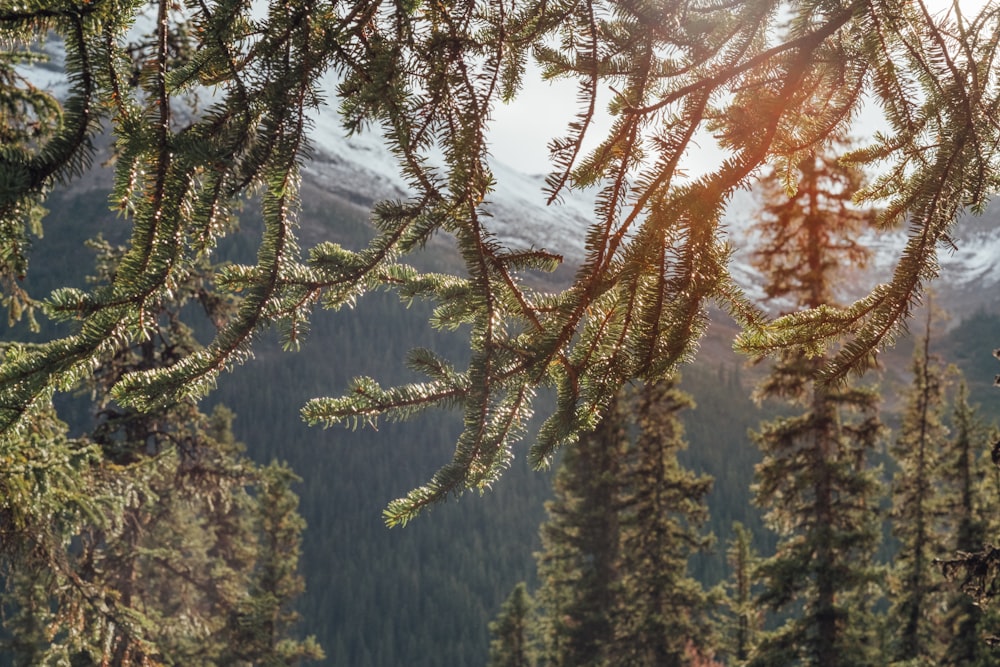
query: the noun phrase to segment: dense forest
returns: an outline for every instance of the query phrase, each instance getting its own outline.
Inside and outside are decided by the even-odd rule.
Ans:
[[[532,594],[539,584],[534,555],[542,549],[540,530],[547,518],[544,503],[553,497],[553,474],[531,470],[522,451],[506,475],[487,494],[457,498],[403,529],[387,530],[380,517],[386,503],[422,482],[448,457],[461,420],[433,413],[415,421],[379,424],[378,430],[311,429],[297,417],[297,409],[334,377],[342,384],[361,371],[390,379],[412,345],[445,346],[442,351],[460,354],[463,343],[457,334],[449,343],[426,326],[427,310],[421,303],[405,308],[389,295],[370,295],[355,313],[322,314],[297,353],[285,354],[276,338],[259,347],[255,361],[224,377],[203,410],[222,404],[233,410],[232,429],[253,460],[265,464],[275,459],[286,461],[301,479],[291,486],[301,499],[299,510],[305,520],[299,569],[306,586],[295,605],[302,618],[293,630],[297,636],[314,636],[327,655],[322,664],[388,666],[404,662],[419,665],[487,664],[490,637],[487,627],[517,582],[526,581]],[[761,509],[754,505],[751,487],[761,454],[749,435],[763,423],[790,411],[775,400],[757,404],[751,396],[768,363],[753,365],[727,348],[734,331],[723,313],[717,313],[702,359],[683,369],[680,388],[693,397],[694,406],[677,411],[686,444],[676,454],[684,468],[712,478],[701,535],[714,537],[709,546],[690,552],[686,573],[708,592],[733,577],[729,547],[738,536],[733,524],[744,526],[757,556],[774,553],[778,537],[766,527]],[[1000,318],[982,309],[959,322],[937,323],[930,344],[943,363],[954,362],[970,386],[971,401],[983,404],[976,418],[989,425],[1000,417],[989,352]],[[894,433],[899,429],[918,336],[912,336],[887,354],[886,372],[879,375],[884,400],[883,417]],[[362,216],[348,207],[309,211],[302,224],[311,234],[336,234],[346,243],[359,243],[369,234]],[[76,397],[61,406],[80,435],[91,427],[89,402]],[[59,236],[40,240],[35,249],[41,261],[52,261],[79,241]],[[443,246],[428,249],[419,261],[439,267],[454,261],[454,250]],[[62,200],[79,211],[101,206],[79,194],[52,200],[53,214],[58,216]],[[77,275],[38,274],[52,283],[82,281],[89,269],[84,264],[64,267]],[[875,454],[888,492],[893,466],[886,450],[891,434]],[[717,630],[717,659],[729,655],[732,627],[727,621]],[[896,552],[896,539],[888,530],[874,562],[891,563]],[[950,405],[957,399],[958,375],[948,377],[948,439],[956,432]],[[240,235],[230,252],[245,254]],[[97,234],[98,225],[79,229],[80,235]],[[243,234],[252,238],[258,232],[249,221]],[[980,441],[979,459],[989,454]],[[717,613],[728,608],[715,599]]]
[[[824,353],[800,348],[785,351],[757,378],[754,399],[786,405],[782,412],[757,424],[749,434],[758,462],[742,466],[743,503],[759,508],[763,528],[735,522],[726,534],[725,583],[715,589],[690,576],[690,557],[709,548],[713,535],[705,531],[712,478],[682,467],[678,454],[687,447],[679,413],[695,403],[668,380],[643,385],[627,411],[619,398],[597,429],[568,450],[554,480],[555,499],[548,504],[537,561],[538,588],[533,601],[523,581],[516,586],[492,625],[490,666],[571,665],[865,665],[888,664],[983,665],[994,663],[996,610],[986,605],[996,581],[989,571],[992,547],[983,548],[998,528],[997,433],[969,402],[969,386],[959,370],[931,352],[936,310],[927,307],[922,335],[916,337],[906,379],[895,397],[896,430],[890,434],[880,413],[886,398],[871,378],[829,385],[817,381]],[[785,192],[776,177],[763,179],[763,205],[754,223],[758,241],[751,255],[767,296],[793,308],[819,309],[835,302],[838,280],[865,267],[869,250],[857,242],[857,229],[873,219],[864,210],[845,205],[866,174],[836,160],[833,153],[815,153],[798,164],[797,191]],[[715,423],[701,419],[713,437],[704,447],[732,455],[731,445],[719,443]],[[753,541],[754,530],[775,540],[763,549]]]
[[[997,394],[988,388],[998,324],[994,299],[946,323],[934,296],[944,253],[977,246],[974,230],[997,227],[989,205],[999,189],[998,4],[873,1],[367,0],[92,0],[0,0],[0,302],[8,314],[0,349],[0,663],[15,665],[548,665],[984,665],[996,662],[998,550]],[[535,78],[576,84],[575,109],[549,144],[549,169],[535,209],[499,216],[493,111],[530,100]],[[330,117],[345,134],[374,133],[395,189],[389,194],[333,187],[336,139],[322,129]],[[535,242],[542,211],[585,190],[593,205],[572,260]],[[877,281],[859,281],[884,233]],[[731,218],[744,190],[755,192],[757,208]],[[856,137],[873,110],[880,130]]]

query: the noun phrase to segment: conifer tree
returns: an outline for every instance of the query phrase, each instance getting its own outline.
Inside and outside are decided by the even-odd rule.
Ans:
[[[983,545],[970,551],[958,551],[953,557],[943,559],[938,563],[946,579],[955,584],[979,607],[985,609],[992,606],[1000,595],[1000,550],[989,536],[997,533],[998,527],[996,506],[1000,505],[1000,434],[995,425],[990,430],[988,441],[993,443],[990,449],[990,464],[981,484],[983,508],[982,515],[987,539]],[[966,399],[962,400],[964,392],[960,391],[955,407],[955,419],[958,436],[954,441],[956,453],[963,452],[970,443],[965,441],[965,435],[975,432],[975,428],[969,429],[971,413]],[[1000,634],[995,623],[990,625],[984,640],[994,649],[1000,645]],[[965,455],[961,454],[957,458],[958,480],[962,479],[966,460]],[[959,531],[959,538],[975,537],[976,527],[973,522],[966,533]],[[969,655],[968,646],[959,646],[957,655]],[[994,349],[993,356],[1000,360],[1000,349]],[[965,505],[967,500],[960,492],[961,505]],[[958,518],[962,517],[964,509],[957,512]],[[959,489],[964,488],[963,482],[959,481]],[[1000,386],[1000,374],[995,382]],[[957,615],[964,622],[960,610]]]
[[[743,665],[748,660],[755,645],[757,634],[760,630],[761,615],[757,608],[754,593],[757,565],[760,559],[752,544],[752,533],[738,521],[733,524],[733,536],[729,541],[726,554],[730,572],[728,584],[727,615],[730,622],[724,633],[726,651],[735,665]]]
[[[802,408],[802,413],[766,423],[753,437],[765,456],[757,468],[756,501],[766,512],[766,520],[779,536],[778,553],[762,561],[759,571],[764,583],[758,602],[776,611],[795,612],[781,627],[759,641],[749,665],[810,665],[825,667],[872,664],[872,587],[877,579],[873,561],[880,534],[875,520],[877,484],[866,460],[882,429],[877,416],[878,398],[874,391],[850,385],[829,385],[816,381],[825,361],[822,351],[804,347],[782,353],[756,391],[758,399],[779,398]],[[837,161],[832,148],[806,156],[798,165],[797,190],[789,197],[778,178],[771,178],[758,230],[761,241],[755,257],[769,298],[787,300],[792,308],[820,309],[833,301],[838,273],[863,264],[866,252],[852,240],[868,216],[850,206],[852,192],[860,185],[861,173]]]
[[[986,496],[983,492],[990,487],[985,483],[988,472],[983,465],[990,443],[990,432],[979,413],[978,407],[969,403],[969,388],[964,378],[960,378],[953,402],[951,423],[953,434],[943,455],[943,481],[952,486],[949,516],[954,527],[954,547],[961,551],[971,551],[982,547],[987,535],[987,530],[992,512],[998,499]]]
[[[714,651],[714,629],[709,616],[711,604],[701,584],[686,573],[691,553],[708,548],[711,538],[703,534],[703,525],[707,518],[705,499],[711,488],[711,478],[694,474],[680,466],[677,453],[686,447],[679,412],[694,405],[691,397],[676,388],[676,378],[647,383],[639,389],[634,414],[638,432],[624,464],[619,504],[621,540],[619,568],[621,587],[611,664],[640,667],[666,667],[687,665],[692,654],[711,655]]]
[[[889,598],[892,603],[888,616],[891,641],[890,652],[893,660],[910,664],[939,665],[943,659],[944,639],[942,632],[942,580],[933,560],[944,555],[946,549],[945,520],[949,510],[941,483],[948,430],[944,423],[946,371],[930,351],[931,317],[929,313],[924,334],[917,342],[912,359],[912,384],[905,394],[905,403],[900,431],[889,450],[900,470],[892,477],[892,532],[899,541],[899,548],[894,559]]]
[[[566,450],[553,483],[555,498],[546,505],[549,518],[541,527],[542,549],[536,556],[540,587],[536,597],[543,620],[541,664],[553,667],[598,667],[614,663],[612,650],[615,632],[613,613],[620,599],[620,529],[618,503],[621,482],[620,475],[628,442],[623,406],[616,400],[597,430],[582,437],[578,443]]]
[[[492,639],[490,645],[490,653],[488,667],[532,667],[536,664],[533,643],[533,625],[534,619],[531,599],[525,582],[519,582],[503,604],[497,618],[489,624]]]
[[[0,464],[0,517],[0,564],[8,590],[2,598],[5,609],[5,641],[1,651],[19,665],[37,665],[56,657],[68,663],[71,656],[86,655],[81,650],[91,636],[70,637],[58,651],[51,651],[51,628],[66,617],[66,609],[52,603],[53,595],[61,594],[78,605],[100,600],[102,591],[74,574],[65,552],[67,539],[81,524],[108,511],[120,511],[121,505],[101,483],[96,465],[101,451],[91,443],[67,438],[67,426],[50,410],[42,413],[28,437],[16,448],[4,447]],[[105,610],[110,617],[114,610]]]
[[[977,424],[961,386],[955,404],[954,425],[956,429],[950,478],[958,481],[958,491],[954,499],[959,501],[955,511],[958,524],[956,538],[962,540],[969,539],[972,550],[959,550],[937,563],[946,579],[959,589],[969,600],[957,599],[949,615],[949,627],[965,633],[961,638],[956,637],[949,647],[954,653],[956,660],[964,659],[968,662],[954,664],[993,664],[997,656],[997,648],[1000,644],[1000,621],[998,617],[997,600],[1000,596],[1000,550],[993,538],[1000,528],[997,505],[1000,501],[1000,436],[995,425],[988,432],[985,443],[991,443],[990,460],[979,484],[981,509],[978,514],[986,540],[980,547],[974,547],[974,539],[980,527],[974,519],[962,529],[964,507],[969,499],[974,507],[977,500],[974,495],[967,499],[961,492],[964,487],[962,480],[967,463],[972,464],[966,457],[966,448],[971,449],[978,438],[974,434],[981,433],[982,424]],[[978,610],[970,617],[964,613],[966,608]],[[985,648],[971,643],[980,638],[985,644]],[[994,355],[1000,357],[1000,351],[995,350]],[[982,615],[975,621],[976,614]]]
[[[231,664],[240,660],[265,665],[293,665],[324,658],[324,654],[313,638],[298,640],[292,634],[300,616],[292,604],[305,589],[305,581],[298,571],[302,532],[306,524],[298,512],[298,498],[290,485],[299,479],[286,465],[274,463],[257,471],[255,486],[258,495],[251,507],[250,528],[256,536],[255,562],[238,602],[228,613],[229,651],[222,664]]]
[[[505,469],[540,386],[554,386],[560,396],[530,454],[537,465],[596,423],[625,382],[661,377],[694,354],[712,302],[730,310],[744,329],[739,346],[756,355],[853,338],[821,365],[825,380],[842,378],[873,364],[872,351],[892,341],[936,267],[935,255],[961,209],[984,207],[997,176],[998,128],[994,122],[997,6],[969,16],[956,5],[945,16],[910,0],[836,4],[815,0],[639,4],[614,0],[465,0],[450,3],[362,0],[350,6],[315,0],[173,2],[3,0],[0,14],[0,288],[11,319],[37,312],[77,323],[72,331],[8,346],[0,375],[0,438],[24,438],[57,391],[67,391],[91,373],[97,360],[143,342],[158,300],[172,292],[196,263],[236,230],[243,200],[257,196],[264,225],[255,261],[216,269],[218,287],[245,297],[239,310],[203,349],[166,368],[132,370],[111,389],[117,400],[143,412],[210,391],[218,374],[249,358],[256,335],[274,326],[295,347],[315,305],[340,309],[371,289],[392,289],[404,300],[427,298],[435,303],[434,325],[468,330],[471,358],[460,366],[420,350],[410,360],[426,381],[389,388],[366,376],[304,406],[305,419],[315,423],[372,423],[434,406],[462,410],[465,427],[450,461],[428,483],[389,507],[387,521],[402,524],[426,506],[465,488],[485,488]],[[908,221],[909,239],[889,283],[847,308],[793,313],[770,323],[731,279],[722,213],[735,190],[749,186],[766,164],[791,177],[801,160],[854,123],[863,102],[883,110],[889,127],[849,158],[859,164],[880,163],[884,176],[858,195],[884,204],[884,224]],[[597,190],[582,262],[571,287],[555,294],[533,291],[523,278],[561,261],[553,252],[500,242],[489,222],[495,177],[489,158],[493,109],[517,101],[533,59],[547,79],[566,79],[578,85],[579,111],[550,144],[552,169],[544,197],[550,204],[575,187]],[[378,128],[410,190],[400,200],[378,203],[371,215],[377,234],[368,246],[353,251],[325,241],[303,250],[295,237],[302,163],[309,157],[312,115],[325,97],[338,106],[346,132]],[[29,296],[22,286],[47,195],[92,168],[105,127],[115,146],[108,202],[130,225],[129,251],[110,285]],[[452,236],[465,264],[455,275],[421,274],[401,260],[439,231]],[[58,102],[22,74],[41,46],[58,47],[65,91]],[[703,174],[689,179],[688,158],[706,135],[712,135],[726,156]],[[597,117],[610,89],[610,129],[601,137]],[[57,234],[73,220],[46,220],[47,233]],[[196,96],[210,101],[192,109]]]
[[[635,439],[629,439],[623,403],[617,401],[609,419],[566,454],[555,480],[556,499],[548,505],[550,520],[542,526],[543,551],[536,555],[541,586],[537,596],[544,647],[541,665],[686,665],[698,660],[709,665],[716,648],[715,628],[709,613],[714,603],[698,581],[687,575],[688,558],[695,552],[708,546],[711,538],[701,532],[707,513],[704,501],[712,480],[685,470],[678,462],[677,453],[686,446],[678,413],[694,403],[670,379],[648,384],[638,390],[633,412]]]
[[[68,440],[63,426],[48,421],[49,428],[7,455],[23,463],[4,468],[7,487],[34,498],[24,504],[46,513],[17,519],[3,541],[2,564],[12,577],[4,602],[12,611],[9,648],[17,664],[133,665],[298,664],[324,655],[314,640],[293,638],[294,603],[304,584],[297,572],[299,538],[304,525],[296,512],[297,498],[288,487],[295,477],[281,465],[259,467],[245,457],[231,430],[232,413],[219,405],[207,416],[191,400],[183,400],[146,413],[116,404],[107,391],[122,375],[138,368],[152,369],[182,360],[199,349],[192,333],[176,315],[190,300],[204,303],[210,317],[225,319],[230,309],[212,295],[202,273],[192,272],[171,299],[164,299],[149,324],[150,339],[105,357],[89,383],[97,422],[88,439]],[[99,241],[98,281],[108,280],[119,267],[123,251]],[[55,506],[44,507],[48,497],[56,498]],[[68,446],[73,457],[60,453]]]
[[[995,520],[1000,504],[994,489],[988,482],[985,456],[989,446],[989,432],[974,406],[969,404],[968,386],[962,379],[953,402],[952,419],[953,435],[943,453],[942,479],[949,491],[947,514],[950,540],[949,553],[971,554],[981,552],[986,545],[991,518]],[[948,641],[941,665],[979,667],[995,664],[998,656],[996,647],[985,640],[1000,628],[1000,619],[994,606],[977,604],[971,596],[961,591],[951,591],[945,623],[945,631]]]

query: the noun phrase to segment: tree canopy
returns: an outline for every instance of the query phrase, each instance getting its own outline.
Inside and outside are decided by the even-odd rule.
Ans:
[[[924,0],[572,0],[272,0],[266,4],[232,1],[0,0],[0,288],[11,319],[45,317],[74,322],[72,330],[39,343],[7,343],[0,373],[0,433],[5,440],[25,437],[57,391],[67,391],[93,373],[95,360],[147,338],[158,309],[238,226],[244,199],[257,198],[265,225],[254,262],[215,268],[212,289],[239,302],[208,345],[163,368],[129,372],[111,391],[121,403],[141,411],[210,391],[218,374],[247,359],[260,332],[277,326],[290,347],[302,336],[314,307],[343,308],[370,290],[391,289],[404,301],[431,299],[434,326],[467,330],[471,355],[467,365],[416,349],[408,361],[426,380],[386,389],[368,377],[308,403],[302,413],[310,423],[355,424],[402,418],[427,407],[459,408],[466,422],[452,458],[423,486],[387,508],[388,523],[402,523],[451,492],[488,486],[506,467],[543,386],[559,396],[530,451],[532,462],[544,466],[556,449],[594,426],[619,388],[633,379],[656,380],[695,354],[711,304],[727,309],[744,329],[736,344],[755,356],[803,345],[817,351],[840,341],[820,371],[824,383],[864,370],[905,325],[963,209],[981,209],[997,186],[997,66],[1000,7],[991,3],[968,15],[956,1],[938,12]],[[909,240],[890,281],[851,305],[816,307],[772,319],[747,298],[727,269],[730,251],[721,217],[733,194],[773,167],[792,191],[801,159],[855,128],[864,106],[881,110],[886,128],[840,159],[879,174],[856,198],[878,208],[881,227],[908,226]],[[535,290],[527,277],[561,261],[547,250],[508,247],[491,234],[487,207],[496,182],[489,162],[491,115],[501,104],[516,104],[533,61],[544,78],[576,82],[579,111],[550,143],[551,167],[545,195],[553,206],[572,188],[598,190],[583,260],[570,286],[558,292]],[[337,105],[347,132],[380,131],[411,188],[407,197],[376,204],[370,217],[378,233],[367,247],[351,251],[328,241],[302,249],[296,239],[300,168],[309,157],[310,116],[325,99]],[[112,276],[98,284],[37,295],[24,291],[32,235],[73,223],[43,218],[46,195],[91,168],[99,140],[108,134],[113,142],[111,209],[131,225],[129,246]],[[402,261],[437,232],[453,236],[465,264],[455,275],[422,273]],[[57,40],[62,43],[65,90],[58,101],[26,78],[24,64],[39,58],[37,45]],[[714,140],[725,156],[703,175],[688,174],[689,156]],[[611,125],[603,137],[595,122],[606,94]]]

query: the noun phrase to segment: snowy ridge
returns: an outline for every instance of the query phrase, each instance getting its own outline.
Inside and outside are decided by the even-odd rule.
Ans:
[[[498,163],[492,165],[497,184],[488,202],[492,232],[497,239],[517,249],[540,248],[562,254],[568,263],[582,260],[586,230],[593,215],[594,195],[571,190],[560,203],[545,206],[544,177],[523,174]],[[315,117],[314,159],[305,166],[306,175],[329,191],[365,205],[379,199],[407,196],[408,186],[399,174],[394,157],[387,151],[376,132],[347,138],[334,112],[326,110]],[[1000,202],[981,216],[964,215],[956,224],[957,250],[940,249],[941,276],[932,286],[939,300],[958,316],[980,307],[1000,307]],[[758,271],[748,262],[754,239],[748,230],[757,206],[753,193],[738,191],[730,202],[724,225],[734,252],[730,268],[735,280],[752,299],[773,310],[782,310],[782,303],[764,304]],[[889,280],[906,241],[905,230],[882,233],[870,232],[863,241],[873,252],[868,268],[843,281],[838,298],[846,304],[866,294],[876,285]]]
[[[992,207],[981,220],[960,219],[958,223],[960,239],[955,250],[945,250],[940,257],[943,277],[956,283],[956,287],[975,289],[1000,285],[1000,229],[986,227],[982,222],[991,221],[995,226],[998,212],[996,208]],[[966,233],[962,233],[967,226]]]
[[[491,166],[497,183],[487,202],[489,230],[497,240],[514,249],[542,249],[562,255],[569,265],[583,261],[585,233],[593,216],[595,193],[571,190],[561,193],[561,201],[545,205],[544,176],[524,174],[496,161]],[[347,137],[335,108],[324,106],[312,114],[312,154],[303,167],[303,176],[331,195],[367,207],[377,200],[407,197],[411,189],[400,175],[396,159],[387,149],[378,132],[372,131]],[[931,286],[942,304],[955,315],[964,315],[980,307],[1000,311],[1000,201],[995,201],[982,216],[963,215],[955,226],[956,248],[939,248],[940,277]],[[758,206],[752,193],[741,191],[734,194],[723,223],[734,252],[730,268],[734,278],[752,300],[763,302],[758,273],[748,262],[753,238],[747,230]],[[843,283],[840,298],[847,303],[867,293],[875,285],[889,280],[907,238],[904,230],[872,234],[864,242],[873,251],[868,270]],[[63,53],[58,41],[39,45],[50,57],[49,62],[28,67],[18,67],[18,71],[36,85],[64,99],[68,87],[62,65]],[[212,91],[198,91],[210,99]],[[781,304],[763,304],[775,310]],[[336,87],[331,79],[328,90]]]
[[[978,308],[996,309],[1000,304],[997,294],[1000,288],[1000,206],[995,201],[982,216],[962,214],[954,226],[955,247],[939,245],[937,252],[940,276],[929,286],[935,294],[936,301],[954,314],[964,314]],[[869,272],[879,282],[888,281],[907,242],[907,235],[904,228],[880,234],[870,233],[865,241],[872,250]]]
[[[574,191],[560,201],[546,207],[543,191],[544,177],[526,175],[495,161],[491,164],[497,188],[489,195],[485,208],[490,216],[488,223],[491,232],[498,240],[515,249],[543,249],[563,255],[567,261],[579,261],[583,258],[585,233],[593,210],[593,197]],[[381,199],[408,197],[412,190],[400,175],[396,159],[386,148],[379,132],[371,131],[347,137],[334,111],[325,109],[313,118],[314,127],[310,135],[313,148],[313,157],[304,167],[304,174],[330,193],[360,204],[368,204]]]
[[[929,285],[935,300],[954,316],[962,317],[982,308],[1000,312],[1000,200],[991,204],[987,211],[980,216],[964,213],[955,224],[955,247],[939,246],[938,251],[939,277]],[[872,252],[867,267],[861,271],[854,272],[841,281],[837,298],[845,304],[867,295],[876,285],[890,281],[908,239],[905,227],[885,232],[869,231],[859,241]],[[762,303],[762,293],[756,281],[757,272],[749,265],[751,239],[749,234],[739,230],[748,228],[751,221],[748,216],[740,216],[739,220],[732,220],[737,248],[730,268],[737,281],[751,297]],[[772,310],[781,310],[781,304],[766,304]]]

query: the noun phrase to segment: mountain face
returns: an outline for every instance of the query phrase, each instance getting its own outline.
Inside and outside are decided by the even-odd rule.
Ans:
[[[994,200],[982,215],[964,214],[956,221],[953,231],[954,245],[938,247],[939,276],[925,286],[936,305],[942,308],[957,322],[980,310],[1000,311],[1000,231],[1000,200]],[[906,225],[895,230],[869,230],[860,242],[871,251],[868,266],[845,277],[838,297],[842,303],[849,303],[868,294],[874,286],[890,281],[908,240]],[[760,298],[761,294],[755,283],[756,272],[749,264],[752,240],[746,230],[751,224],[754,207],[740,214],[729,213],[736,249],[731,270],[738,281],[751,297]],[[773,304],[772,310],[779,310],[781,305]]]
[[[1000,312],[1000,223],[1000,199],[994,199],[982,215],[967,213],[959,217],[954,226],[954,247],[938,247],[938,257],[941,275],[930,286],[934,293],[934,301],[957,319],[962,319],[979,310],[990,312]],[[875,266],[881,270],[889,270],[905,241],[904,231],[898,230],[873,241],[872,246],[875,250]]]
[[[588,223],[593,217],[594,193],[573,191],[564,194],[562,201],[546,206],[543,192],[544,178],[517,172],[500,163],[492,165],[497,184],[486,208],[492,216],[492,234],[516,248],[539,248],[562,254],[567,263],[576,264],[584,257],[584,239]],[[326,108],[315,117],[314,156],[305,169],[305,178],[330,195],[366,206],[379,199],[405,197],[409,188],[398,174],[393,156],[387,151],[376,133],[346,137],[332,109]],[[940,277],[930,285],[939,304],[958,320],[980,309],[1000,310],[1000,201],[996,201],[980,216],[965,214],[956,222],[954,247],[939,248]],[[749,229],[759,205],[752,193],[735,192],[724,222],[734,249],[731,272],[750,297],[760,302],[762,294],[755,269],[749,264],[753,241]],[[847,303],[868,293],[875,285],[889,280],[906,243],[906,228],[882,232],[870,231],[864,243],[873,251],[868,267],[845,283],[840,298]],[[778,311],[781,304],[760,304]]]
[[[584,240],[589,221],[593,219],[595,191],[570,190],[560,193],[559,200],[547,206],[543,175],[526,175],[494,160],[495,189],[485,206],[491,218],[490,231],[496,239],[517,249],[543,249],[562,255],[568,266],[576,265],[584,259]],[[409,187],[400,173],[394,156],[387,150],[379,133],[373,130],[348,137],[342,127],[335,107],[324,106],[313,115],[312,156],[304,165],[304,180],[322,194],[366,210],[377,200],[407,197]],[[940,277],[931,284],[937,302],[958,320],[979,310],[1000,311],[1000,204],[1000,200],[993,202],[981,216],[965,214],[955,223],[953,247],[939,247]],[[761,303],[762,293],[749,260],[753,241],[748,230],[759,207],[754,194],[738,190],[732,198],[724,222],[734,253],[730,271],[749,296],[766,308],[777,311],[782,305]],[[873,251],[868,269],[851,277],[839,296],[845,304],[868,293],[874,285],[889,280],[906,242],[906,228],[870,233],[864,243]],[[21,69],[35,84],[61,95],[67,90],[62,69],[63,52],[59,43],[41,45],[51,61]]]
[[[567,262],[577,263],[583,259],[585,231],[593,210],[593,196],[576,191],[549,206],[545,206],[544,176],[524,174],[495,162],[492,166],[496,182],[496,188],[485,207],[491,217],[490,231],[500,241],[518,249],[545,249],[562,255]],[[404,178],[400,176],[395,158],[386,148],[380,135],[373,131],[347,137],[334,110],[326,106],[314,119],[312,159],[306,163],[303,177],[335,197],[368,207],[379,199],[405,198],[410,190]]]

